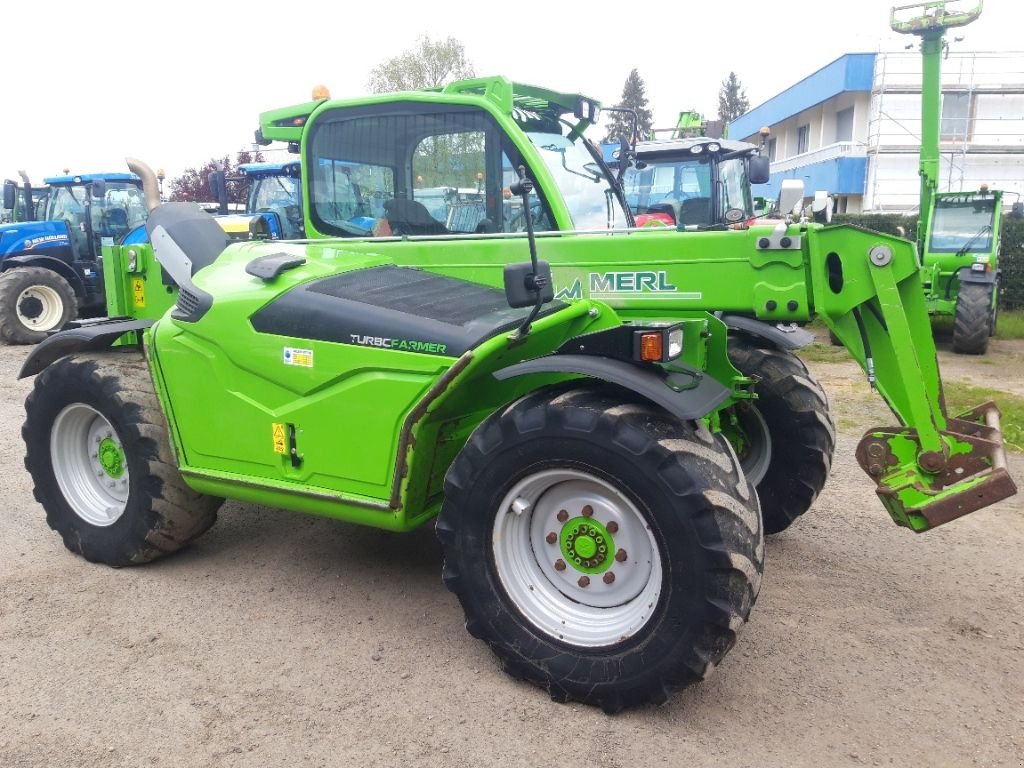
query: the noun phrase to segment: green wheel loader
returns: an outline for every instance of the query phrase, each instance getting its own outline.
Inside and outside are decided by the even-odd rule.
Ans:
[[[167,204],[152,210],[147,226],[151,240],[128,257],[117,277],[168,287],[176,303],[156,319],[131,314],[56,333],[31,352],[21,375],[38,377],[26,405],[26,461],[48,519],[70,550],[114,566],[145,562],[183,547],[213,524],[220,498],[256,502],[403,532],[433,520],[444,550],[444,581],[463,603],[468,631],[489,643],[509,673],[546,687],[554,698],[584,701],[611,710],[666,699],[673,691],[707,675],[732,647],[758,593],[763,563],[764,507],[813,497],[829,468],[833,433],[822,396],[790,352],[801,332],[792,325],[819,315],[851,351],[901,423],[867,432],[856,454],[895,523],[920,533],[1016,493],[1006,469],[996,405],[988,403],[953,419],[946,412],[913,243],[852,227],[824,227],[801,221],[723,231],[633,229],[610,175],[581,136],[599,109],[592,100],[489,78],[413,94],[390,94],[352,102],[319,101],[265,118],[264,135],[301,144],[307,232],[325,236],[310,241],[231,243],[213,220],[189,205]],[[416,204],[416,190],[478,186],[480,197],[455,196],[443,222]],[[829,440],[806,470],[804,422]]]

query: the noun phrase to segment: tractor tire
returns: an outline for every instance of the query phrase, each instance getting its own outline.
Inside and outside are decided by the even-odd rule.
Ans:
[[[649,702],[662,703],[674,691],[706,677],[731,648],[758,595],[763,569],[764,543],[757,498],[726,441],[692,422],[681,422],[650,403],[632,401],[622,390],[575,388],[536,391],[491,416],[477,428],[446,474],[444,503],[435,529],[444,549],[443,581],[462,603],[468,632],[488,643],[508,674],[544,687],[556,701],[576,700],[612,712]]]
[[[729,338],[729,356],[734,366],[747,376],[755,376],[760,379],[756,387],[758,399],[735,405],[727,415],[735,416],[734,430],[726,430],[743,467],[758,492],[766,534],[776,534],[786,529],[810,508],[824,486],[830,471],[836,440],[834,423],[825,392],[800,359],[789,352],[759,347],[755,341],[741,336]]]
[[[980,355],[986,352],[994,321],[992,305],[991,304],[993,287],[982,283],[961,283],[958,292],[954,319],[952,348],[955,353],[961,354]]]
[[[45,339],[49,332],[58,330],[77,316],[77,300],[71,285],[58,273],[50,269],[35,267],[17,267],[0,274],[0,341],[11,344],[36,344]]]
[[[134,350],[66,356],[40,373],[26,402],[27,417],[21,432],[27,448],[25,466],[34,480],[34,496],[45,510],[49,526],[60,534],[66,547],[90,561],[118,567],[147,562],[183,547],[213,526],[221,499],[201,495],[188,488],[175,465],[164,415],[154,389],[150,370],[143,356]]]

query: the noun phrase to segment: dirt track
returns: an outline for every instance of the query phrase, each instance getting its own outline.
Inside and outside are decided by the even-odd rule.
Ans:
[[[92,565],[68,553],[46,524],[22,465],[22,404],[30,383],[13,381],[26,349],[0,347],[0,464],[4,467],[0,529],[0,766],[485,766],[842,766],[1024,766],[1024,503],[1020,496],[919,537],[892,526],[853,457],[853,422],[874,415],[851,390],[857,377],[848,363],[814,365],[845,418],[832,477],[813,511],[786,533],[770,539],[762,593],[739,643],[708,682],[677,694],[667,705],[609,717],[587,707],[555,704],[540,690],[505,677],[485,646],[464,632],[460,607],[440,583],[440,552],[430,530],[405,537],[233,502],[223,507],[218,524],[188,551],[147,567],[118,570]],[[1024,365],[1017,359],[1002,376],[1020,381]],[[1024,480],[1024,459],[1013,456],[1010,471]]]

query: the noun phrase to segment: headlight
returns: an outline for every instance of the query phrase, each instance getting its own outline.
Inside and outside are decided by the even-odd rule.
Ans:
[[[650,328],[636,331],[634,335],[633,353],[634,359],[644,362],[669,362],[676,359],[681,355],[683,347],[683,331],[681,326],[674,325],[657,328]]]

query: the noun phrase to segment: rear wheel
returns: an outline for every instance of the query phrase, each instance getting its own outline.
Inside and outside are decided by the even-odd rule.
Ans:
[[[987,351],[988,342],[993,330],[995,317],[992,305],[992,292],[994,288],[991,284],[962,282],[959,287],[955,311],[952,347],[955,353],[979,355]]]
[[[576,388],[560,394],[544,391],[532,394],[489,418],[477,429],[446,475],[444,505],[436,527],[445,551],[444,581],[462,602],[468,631],[487,642],[511,675],[541,685],[557,700],[574,699],[612,711],[648,702],[661,703],[675,690],[705,677],[734,645],[738,628],[746,621],[759,589],[763,564],[763,537],[756,498],[727,443],[701,427],[676,420],[652,405],[625,401],[621,393]]]
[[[725,414],[723,429],[737,453],[747,477],[757,488],[766,534],[782,532],[810,508],[825,484],[830,470],[835,444],[835,429],[825,392],[800,359],[787,351],[761,348],[752,340],[739,336],[729,338],[729,359],[744,375],[758,377],[757,399],[737,404]]]
[[[35,344],[43,340],[50,331],[58,330],[77,316],[77,304],[74,290],[62,276],[53,270],[36,267],[16,267],[0,275],[0,339],[8,343],[25,344]]]
[[[182,547],[212,526],[221,500],[197,494],[186,486],[174,463],[167,430],[147,364],[142,356],[133,351],[65,357],[42,372],[26,402],[27,418],[22,432],[27,448],[25,464],[34,481],[34,495],[46,512],[48,524],[61,535],[66,547],[91,561],[118,566],[147,562]]]

